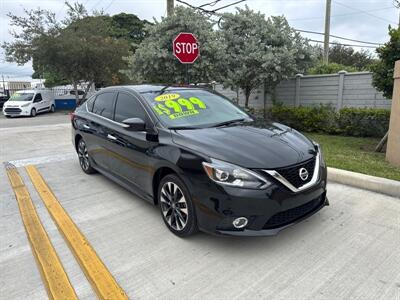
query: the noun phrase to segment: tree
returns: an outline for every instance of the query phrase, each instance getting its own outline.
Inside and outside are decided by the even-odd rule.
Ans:
[[[304,72],[311,64],[314,58],[314,52],[308,42],[303,38],[292,28],[288,24],[284,17],[271,17],[265,20],[265,16],[259,12],[254,12],[247,7],[244,9],[237,8],[236,13],[224,13],[221,20],[221,29],[219,32],[220,39],[225,45],[225,53],[222,57],[223,64],[219,71],[224,85],[234,88],[239,87],[243,90],[246,98],[245,106],[248,107],[249,98],[252,91],[259,86],[265,83],[268,90],[272,91],[277,84],[282,80],[299,72]]]
[[[129,43],[131,47],[131,51],[134,52],[139,44],[141,43],[148,33],[145,26],[150,26],[153,24],[147,21],[139,19],[136,15],[132,14],[120,13],[121,14],[114,15],[110,17],[111,35],[118,39],[125,39]]]
[[[160,83],[184,83],[186,80],[186,65],[181,64],[173,55],[172,43],[174,38],[181,32],[191,32],[196,36],[200,45],[200,56],[193,65],[188,66],[188,74],[192,82],[209,82],[215,78],[216,68],[219,62],[219,54],[221,50],[221,46],[216,39],[216,35],[213,29],[213,25],[207,17],[192,9],[180,6],[177,6],[174,11],[174,15],[165,18],[151,26],[148,25],[144,28],[149,32],[147,36],[136,50],[135,54],[130,59],[130,63],[131,67],[128,74],[133,80]]]
[[[354,48],[337,44],[330,47],[329,52],[329,60],[331,63],[335,63],[353,67],[359,71],[368,70],[369,66],[375,61],[371,52],[362,49],[359,51],[355,51]]]
[[[356,72],[358,71],[356,67],[344,65],[336,63],[331,63],[325,64],[327,63],[320,63],[315,66],[311,68],[307,71],[307,74],[314,74],[312,75],[321,74],[332,74],[337,73],[342,70],[344,70],[348,72]]]
[[[62,22],[57,22],[54,13],[41,9],[25,11],[26,16],[20,17],[10,14],[11,25],[18,29],[12,33],[15,41],[3,44],[7,61],[14,61],[21,65],[31,60],[36,74],[47,76],[50,84],[54,85],[68,81],[74,85],[75,91],[80,82],[88,83],[86,92],[93,83],[110,81],[114,74],[118,73],[120,69],[125,68],[127,63],[122,58],[129,55],[129,46],[127,41],[113,37],[110,30],[110,26],[104,18],[96,16],[89,16],[83,6],[79,4],[71,5],[67,3],[68,7],[67,16]],[[79,103],[78,93],[76,92],[77,102]]]
[[[400,28],[396,29],[389,27],[390,40],[382,46],[376,49],[378,54],[379,60],[370,67],[373,73],[373,85],[380,91],[382,91],[384,96],[388,98],[392,98],[393,84],[393,78],[395,61],[400,60]]]

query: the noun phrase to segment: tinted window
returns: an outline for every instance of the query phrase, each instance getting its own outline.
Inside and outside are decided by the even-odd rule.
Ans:
[[[146,121],[146,113],[143,108],[139,101],[132,96],[129,95],[124,93],[119,93],[116,105],[115,112],[115,121],[120,122],[121,122],[126,119],[131,118],[140,118],[145,121]]]
[[[102,93],[96,97],[92,111],[94,113],[107,118],[112,119],[113,114],[114,94],[115,93]]]

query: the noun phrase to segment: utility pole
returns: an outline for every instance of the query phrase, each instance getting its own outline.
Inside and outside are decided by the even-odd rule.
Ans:
[[[174,0],[167,0],[167,15],[168,17],[173,15],[174,7]]]
[[[323,62],[327,64],[329,59],[328,60],[329,54],[329,42],[330,28],[331,8],[331,0],[326,0],[326,5],[325,24],[325,28],[324,45]]]

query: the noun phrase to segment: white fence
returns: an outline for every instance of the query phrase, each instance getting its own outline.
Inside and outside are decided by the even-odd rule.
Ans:
[[[275,97],[275,103],[282,103],[289,106],[309,106],[322,104],[327,105],[331,105],[339,109],[343,107],[358,107],[381,108],[391,109],[391,100],[386,98],[372,86],[372,73],[368,72],[363,72],[349,73],[342,71],[337,74],[317,75],[304,75],[298,74],[294,78],[283,81],[276,87],[274,95],[266,93],[264,87],[257,88],[251,95],[249,101],[249,106],[255,108],[262,108],[272,106],[274,101],[271,100]],[[243,106],[245,102],[245,97],[243,91],[239,90],[224,89],[221,84],[216,84],[215,90],[236,101]]]

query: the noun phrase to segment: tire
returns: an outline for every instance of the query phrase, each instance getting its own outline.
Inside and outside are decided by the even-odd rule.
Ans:
[[[96,173],[95,169],[93,168],[92,167],[90,162],[89,155],[87,149],[86,144],[82,138],[78,141],[77,149],[78,157],[80,166],[83,171],[87,174],[91,174]]]
[[[37,113],[36,114],[36,110],[37,109],[33,108],[32,107],[30,115],[31,117],[35,117]]]
[[[11,116],[9,115],[5,115],[6,118],[11,118]]]
[[[55,106],[53,105],[52,104],[49,110],[49,112],[54,113],[55,111]]]
[[[188,190],[186,186],[180,178],[174,174],[169,174],[162,179],[159,185],[157,194],[161,215],[166,225],[170,231],[179,237],[186,237],[194,234],[198,231],[197,220],[194,206]]]

